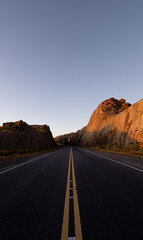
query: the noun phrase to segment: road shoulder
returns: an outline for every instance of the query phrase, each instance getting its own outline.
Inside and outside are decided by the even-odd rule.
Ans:
[[[55,151],[59,150],[62,147],[57,147],[57,148],[46,150],[48,151],[42,151],[38,153],[30,153],[23,156],[10,158],[9,160],[9,158],[5,159],[1,159],[0,162],[0,172],[8,169],[14,167],[23,163],[25,163],[36,158],[38,158],[44,156],[44,155],[52,152]]]
[[[98,155],[100,155],[106,158],[110,158],[112,160],[128,165],[133,167],[136,168],[143,170],[143,160],[142,158],[126,155],[124,155],[116,153],[108,152],[94,149],[86,148],[82,148],[84,149],[92,152]]]

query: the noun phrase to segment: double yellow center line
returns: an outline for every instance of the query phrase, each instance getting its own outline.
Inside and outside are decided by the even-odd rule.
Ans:
[[[78,240],[82,240],[82,233],[80,217],[78,201],[77,191],[76,187],[76,183],[74,167],[73,156],[72,147],[70,151],[69,162],[68,170],[67,183],[66,189],[65,202],[64,209],[63,222],[62,227],[61,240],[68,240],[69,222],[69,207],[70,189],[71,191],[70,184],[70,179],[71,167],[72,169],[72,173],[73,189],[72,187],[73,192],[74,210],[74,216],[75,234],[75,239]]]

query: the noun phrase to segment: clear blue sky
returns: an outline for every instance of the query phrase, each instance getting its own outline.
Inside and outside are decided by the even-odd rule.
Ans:
[[[134,103],[143,97],[143,0],[1,0],[0,3],[0,126],[3,122],[10,121],[16,121],[21,119],[25,121],[29,124],[48,124],[54,136],[68,132],[75,131],[81,128],[87,124],[92,113],[97,106],[104,100],[111,97],[119,98],[126,98],[129,102]]]

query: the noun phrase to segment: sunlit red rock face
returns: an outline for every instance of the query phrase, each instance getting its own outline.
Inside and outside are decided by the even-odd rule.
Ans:
[[[136,103],[132,105],[128,103],[123,99],[119,100],[111,98],[101,103],[98,107],[93,113],[87,126],[77,132],[72,136],[71,141],[72,144],[82,145],[89,146],[96,146],[97,144],[101,144],[111,143],[120,145],[125,146],[129,146],[130,144],[134,144],[139,143],[140,147],[143,147],[143,99]]]
[[[19,122],[12,122],[4,123],[2,127],[0,127],[0,150],[17,151],[19,150],[34,151],[44,150],[56,146],[56,144],[54,140],[51,132],[48,126],[46,125],[31,125],[31,126],[26,123],[22,121],[17,121]]]
[[[114,117],[121,112],[128,108],[128,107],[132,105],[128,103],[127,104],[125,99],[118,100],[114,98],[110,98],[101,103],[98,107],[93,113],[88,124],[86,128],[88,132],[91,132],[95,130],[98,131],[100,130],[111,123],[112,122]]]

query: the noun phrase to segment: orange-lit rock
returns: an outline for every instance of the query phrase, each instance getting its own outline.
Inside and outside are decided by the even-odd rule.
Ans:
[[[130,144],[134,144],[139,143],[140,147],[143,147],[143,99],[136,103],[132,105],[128,103],[123,99],[119,100],[111,98],[101,103],[98,107],[93,113],[87,126],[75,133],[71,138],[71,143],[73,144],[89,146],[95,146],[98,144],[103,145],[101,144],[111,143],[120,145],[125,146],[129,146]]]

